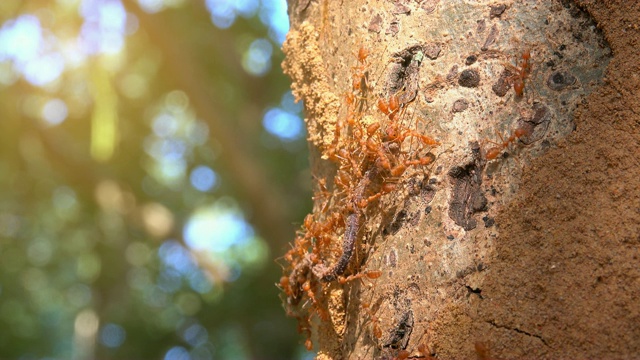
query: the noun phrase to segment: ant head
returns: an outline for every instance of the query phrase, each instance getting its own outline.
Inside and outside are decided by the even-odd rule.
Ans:
[[[361,46],[358,52],[358,58],[359,62],[364,63],[369,55],[369,51],[363,46]]]

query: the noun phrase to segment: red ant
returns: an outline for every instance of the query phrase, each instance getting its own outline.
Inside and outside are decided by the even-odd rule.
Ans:
[[[406,130],[401,133],[399,128],[400,126],[394,121],[401,104],[397,95],[389,96],[389,101],[385,101],[383,98],[379,98],[377,103],[378,109],[392,120],[391,124],[385,128],[385,133],[384,140],[398,143],[402,143],[406,137],[410,136],[417,137],[426,145],[431,146],[436,146],[440,143],[431,138],[411,130]],[[378,125],[374,131],[381,126]]]
[[[491,142],[497,146],[495,146],[488,149],[485,154],[485,160],[493,160],[497,158],[503,150],[507,148],[510,144],[515,143],[516,140],[521,138],[521,137],[530,135],[531,130],[522,126],[517,128],[510,136],[505,139],[498,133],[501,143]]]
[[[368,87],[368,82],[367,80],[368,72],[364,70],[367,63],[367,58],[369,55],[369,51],[363,46],[361,46],[356,56],[360,65],[351,68],[356,71],[353,76],[352,89],[354,91],[360,91],[364,93]]]
[[[371,304],[363,302],[361,305],[362,309],[369,315],[369,319],[371,326],[371,332],[376,342],[382,338],[382,329],[379,324],[379,318],[375,314],[378,309],[374,310],[371,308]]]
[[[338,281],[340,284],[344,284],[351,281],[358,279],[360,279],[365,277],[371,280],[379,278],[382,274],[382,270],[370,270],[368,271],[362,272],[354,275],[350,275],[346,277],[339,276]]]
[[[515,74],[510,77],[509,80],[512,84],[517,97],[522,97],[524,91],[525,81],[531,73],[531,62],[530,64],[531,55],[530,50],[524,50],[521,56],[522,62],[516,60],[516,66],[508,65]]]

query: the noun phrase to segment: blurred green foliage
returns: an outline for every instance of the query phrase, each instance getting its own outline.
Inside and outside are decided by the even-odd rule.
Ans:
[[[280,70],[282,38],[287,25],[283,1],[81,0],[36,1],[0,2],[0,268],[0,358],[115,359],[270,359],[304,357],[293,319],[285,318],[275,286],[281,271],[273,259],[284,252],[309,204],[307,151],[299,104],[293,104],[288,80]]]

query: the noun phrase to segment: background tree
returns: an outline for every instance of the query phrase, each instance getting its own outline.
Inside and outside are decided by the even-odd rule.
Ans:
[[[308,179],[306,147],[299,105],[294,104],[288,82],[277,65],[283,60],[279,47],[288,28],[285,3],[276,1],[169,1],[72,0],[68,1],[3,1],[0,5],[0,152],[0,327],[0,358],[129,359],[295,358],[301,350],[296,342],[294,321],[284,318],[274,283],[281,269],[271,260],[283,251],[303,213],[308,211]]]
[[[290,4],[291,30],[284,45],[284,70],[292,77],[295,97],[304,100],[315,182],[314,211],[305,220],[291,250],[286,253],[284,274],[280,281],[288,313],[297,319],[307,347],[317,350],[320,358],[521,358],[629,357],[638,352],[638,268],[640,217],[637,157],[640,144],[638,89],[638,28],[632,25],[640,10],[624,1],[573,1],[451,2],[298,1]]]

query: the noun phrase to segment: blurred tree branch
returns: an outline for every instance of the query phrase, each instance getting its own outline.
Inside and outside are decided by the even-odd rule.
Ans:
[[[247,140],[239,136],[227,126],[228,121],[222,120],[231,118],[226,107],[219,101],[222,97],[213,86],[205,86],[207,77],[200,65],[174,34],[161,25],[155,15],[149,15],[136,6],[127,5],[127,9],[139,18],[141,26],[148,34],[153,42],[161,51],[164,57],[166,66],[177,85],[188,94],[196,111],[210,127],[210,132],[220,144],[222,151],[221,162],[232,183],[239,184],[235,187],[239,197],[251,207],[250,220],[261,234],[270,241],[274,248],[282,247],[291,236],[293,227],[285,225],[291,217],[286,206],[287,200],[279,186],[270,182],[263,165],[249,155],[244,144]]]

